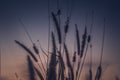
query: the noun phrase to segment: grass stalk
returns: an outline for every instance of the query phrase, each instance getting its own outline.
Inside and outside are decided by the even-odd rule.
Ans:
[[[34,66],[32,62],[32,61],[29,56],[27,56],[28,66],[29,76],[29,80],[36,80],[35,77]]]

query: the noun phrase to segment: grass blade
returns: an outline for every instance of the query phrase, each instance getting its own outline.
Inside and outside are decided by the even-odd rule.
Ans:
[[[35,77],[34,66],[29,56],[27,56],[28,65],[29,75],[29,80],[36,80]]]
[[[36,45],[34,44],[33,43],[33,48],[36,54],[39,54],[39,51]]]
[[[102,72],[102,68],[100,64],[97,69],[97,71],[95,76],[95,80],[100,80]]]
[[[53,31],[51,37],[52,35],[52,47],[53,45],[51,57],[50,60],[51,58],[49,65],[49,67],[47,75],[47,80],[56,80],[56,62],[57,64],[56,59],[56,55],[55,57],[56,53],[56,45],[54,36]]]
[[[51,15],[52,14],[53,21],[55,24],[56,29],[58,36],[58,40],[61,45],[62,41],[62,40],[60,27],[57,19],[54,13],[52,11]]]
[[[72,74],[70,76],[71,80],[74,80],[74,72],[70,61],[69,54],[68,50],[66,45],[64,43],[65,53],[66,53],[67,65],[70,70],[70,74]]]
[[[24,49],[27,53],[31,55],[31,56],[34,60],[35,61],[37,62],[38,60],[37,59],[30,49],[29,49],[23,44],[16,40],[15,39],[15,43],[16,43]]]
[[[76,34],[77,46],[77,52],[79,56],[80,54],[80,44],[79,31],[77,25],[78,24],[75,24],[76,30]]]
[[[82,38],[82,43],[81,50],[81,54],[80,56],[82,59],[84,51],[86,43],[87,37],[87,27],[85,25],[85,30],[83,35]]]
[[[34,67],[34,68],[40,79],[40,80],[44,80],[44,79],[41,73],[38,69]]]

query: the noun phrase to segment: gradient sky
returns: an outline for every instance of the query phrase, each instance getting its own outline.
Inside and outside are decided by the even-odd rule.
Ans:
[[[18,71],[21,73],[23,69],[22,70],[23,64],[26,62],[23,60],[26,60],[24,56],[25,56],[25,52],[14,43],[14,40],[18,40],[22,42],[28,46],[30,49],[32,45],[25,32],[18,20],[18,18],[22,18],[21,19],[26,26],[34,42],[35,42],[39,39],[43,47],[43,48],[47,49],[48,29],[48,17],[47,4],[47,0],[21,0],[17,1],[11,0],[13,1],[7,0],[3,1],[1,0],[0,3],[0,46],[2,54],[2,71],[3,77],[7,77],[9,75],[15,76],[12,74],[20,68],[22,69]],[[82,35],[85,25],[85,18],[87,13],[88,15],[87,26],[89,31],[91,20],[92,11],[93,9],[95,13],[94,15],[94,19],[93,38],[93,42],[92,40],[93,46],[93,51],[95,63],[99,61],[99,57],[101,49],[102,36],[103,28],[103,19],[105,16],[106,20],[106,27],[105,44],[103,60],[104,60],[103,64],[109,64],[106,74],[113,75],[112,77],[111,75],[111,80],[116,75],[120,76],[120,69],[119,71],[120,63],[120,13],[120,1],[118,0],[73,0],[73,6],[72,19],[70,25],[70,29],[67,38],[67,43],[72,43],[67,45],[71,47],[69,47],[69,50],[72,54],[73,50],[74,34],[74,24],[78,24],[80,32],[80,36]],[[67,0],[60,0],[60,7],[62,11],[62,17],[61,15],[62,21],[62,26],[64,26],[64,21],[66,20],[67,6]],[[50,7],[51,11],[56,11],[56,1],[58,0],[50,0]],[[51,21],[51,26],[53,27],[52,23]]]

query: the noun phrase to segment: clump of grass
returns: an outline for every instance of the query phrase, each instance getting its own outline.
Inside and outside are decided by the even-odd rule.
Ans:
[[[52,12],[51,14],[53,21],[54,24],[56,29],[57,35],[55,35],[55,32],[51,32],[51,39],[52,45],[51,52],[49,51],[44,51],[40,44],[40,48],[43,54],[46,55],[47,60],[46,64],[48,64],[45,66],[42,59],[41,58],[38,47],[34,44],[33,43],[33,47],[34,53],[23,44],[16,40],[15,39],[15,43],[16,43],[24,49],[29,55],[27,59],[28,63],[30,76],[30,80],[36,80],[35,77],[35,71],[39,77],[40,80],[79,80],[81,79],[80,75],[81,76],[85,61],[87,53],[87,51],[91,42],[91,34],[88,35],[87,32],[87,27],[85,24],[85,29],[83,34],[82,36],[82,40],[80,43],[80,35],[79,30],[77,24],[75,24],[75,39],[77,50],[74,50],[74,53],[72,57],[72,61],[71,62],[70,54],[68,50],[68,48],[66,42],[66,37],[69,30],[68,30],[70,26],[69,25],[69,16],[65,24],[64,29],[64,35],[62,35],[61,30],[62,30],[60,26],[60,14],[61,13],[57,14],[59,17],[59,18],[57,17],[55,13]],[[98,67],[97,72],[95,78],[95,80],[100,80],[102,71],[102,67],[101,63]],[[86,80],[92,80],[93,76],[92,71],[92,66],[91,66],[90,65],[89,74]],[[62,53],[61,49],[63,50],[63,54],[65,50],[65,59],[62,57],[64,57]],[[74,65],[76,62],[77,68],[78,69],[74,68]],[[33,63],[37,63],[39,65],[34,65]],[[33,58],[34,61],[32,62],[31,58]],[[38,61],[39,59],[41,63],[38,63]],[[62,38],[64,37],[64,39],[62,42]],[[56,38],[56,37],[58,37],[57,41]],[[38,66],[39,66],[39,68],[35,67]],[[58,40],[58,44],[56,43]],[[65,62],[66,60],[66,64]],[[68,73],[67,71],[68,69]],[[58,45],[60,46],[57,46]],[[91,64],[92,65],[92,62]]]
[[[56,59],[56,55],[55,57],[56,53],[56,45],[54,35],[52,31],[52,47],[53,45],[51,57],[50,60],[51,58],[49,65],[49,67],[47,75],[47,80],[56,80],[56,62],[57,64]]]

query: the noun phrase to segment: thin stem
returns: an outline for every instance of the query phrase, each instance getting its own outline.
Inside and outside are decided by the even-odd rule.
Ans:
[[[58,72],[59,70],[58,74],[59,72],[58,76],[58,80],[60,80],[61,72],[62,72],[61,67],[61,65],[62,67],[61,62],[59,62],[60,64],[59,63],[59,68]],[[59,44],[59,55],[61,55],[61,44]],[[59,59],[59,61],[60,61],[60,60]]]
[[[45,74],[46,74],[41,67],[39,63],[37,63],[39,68],[40,68],[41,73],[43,74],[44,78],[46,77]]]
[[[92,44],[90,44],[90,68],[92,68]]]
[[[40,46],[40,48],[44,54],[43,56],[46,66],[47,64],[47,63],[45,59],[45,55],[44,57],[45,54],[48,59],[48,56],[43,50],[41,47],[40,41],[38,40],[37,40]]]
[[[43,56],[45,63],[46,66],[47,64],[44,54]]]
[[[90,30],[90,33],[89,33],[91,37],[90,46],[90,68],[92,68],[92,33],[94,22],[94,11],[92,11],[92,18]]]
[[[27,28],[26,27],[20,18],[19,21],[21,24],[26,33],[32,44],[34,44],[30,35],[28,32]]]
[[[41,63],[42,65],[42,69],[43,67],[45,74],[46,72],[46,71],[43,64],[42,60],[39,54],[38,55]]]
[[[74,52],[76,51],[76,28],[74,32]],[[75,28],[75,27],[74,27]]]
[[[103,53],[104,45],[105,33],[105,18],[104,20],[104,25],[103,32],[102,45],[101,52],[100,63],[101,65],[102,61]]]
[[[79,74],[78,79],[79,80],[80,77],[83,69],[83,66],[85,62],[86,57],[89,44],[88,42],[87,45],[85,53],[82,64],[80,70]]]
[[[81,61],[81,59],[79,59],[78,62],[78,64],[76,72],[76,79],[74,80],[77,80],[79,72]]]
[[[94,11],[92,11],[92,20],[90,30],[90,36],[92,33],[92,31],[94,23]]]
[[[46,57],[48,57],[47,53],[42,49],[41,45],[39,40],[36,41],[40,44],[39,45],[41,50]]]
[[[48,51],[47,64],[47,73],[48,71],[49,59],[49,53],[50,41],[50,27],[51,29],[50,22],[50,0],[48,0],[48,28],[49,26],[48,31]]]
[[[66,40],[66,34],[64,34],[63,44],[65,44]],[[62,57],[64,56],[64,50],[65,50],[63,45]]]

